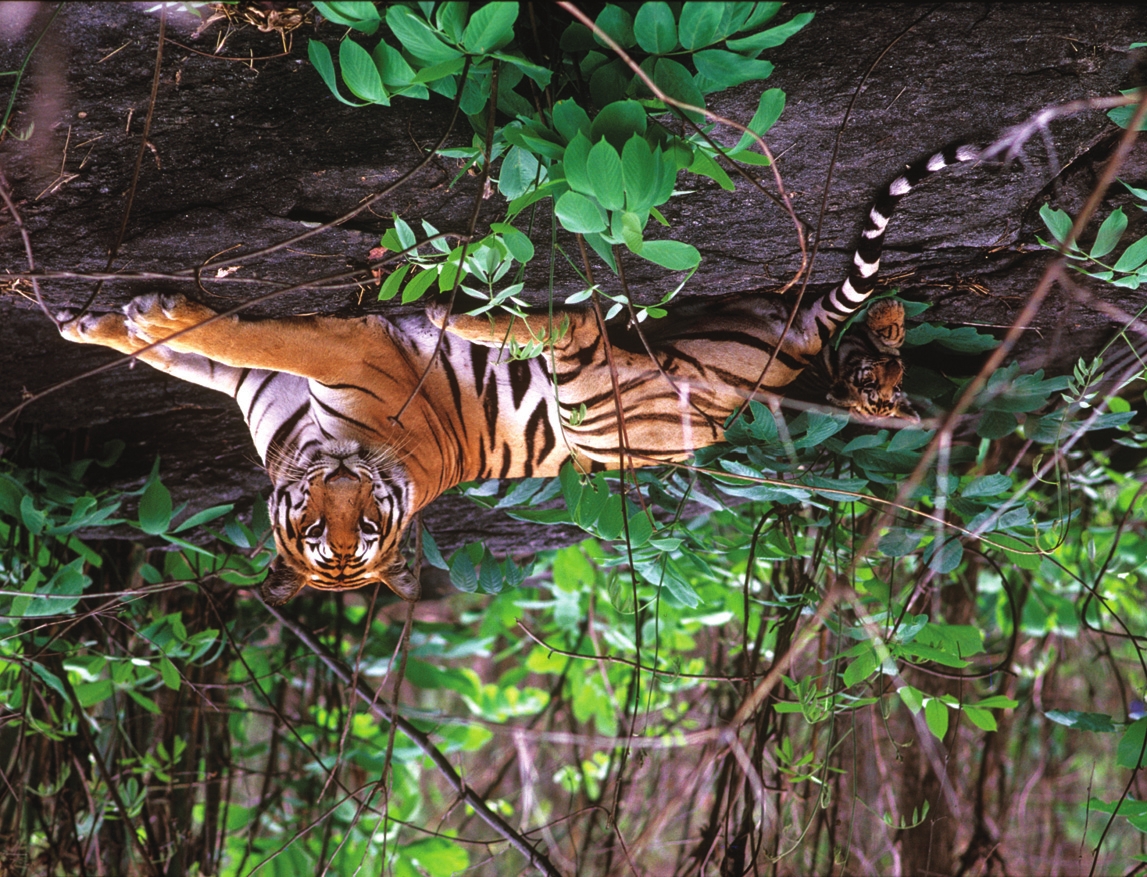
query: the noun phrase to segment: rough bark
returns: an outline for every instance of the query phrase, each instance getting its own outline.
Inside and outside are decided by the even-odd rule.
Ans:
[[[905,161],[957,137],[987,138],[1045,106],[1136,85],[1131,41],[1142,38],[1142,13],[1134,5],[1094,7],[1002,4],[864,5],[820,6],[812,25],[768,56],[777,66],[769,85],[785,89],[789,107],[768,139],[801,219],[822,229],[812,291],[839,279],[871,193]],[[112,264],[116,270],[172,272],[201,266],[217,255],[254,252],[343,213],[405,172],[448,127],[449,105],[440,99],[353,110],[335,102],[305,59],[308,33],[296,32],[291,54],[251,63],[225,59],[281,53],[280,36],[250,29],[231,35],[218,59],[175,44],[211,52],[211,37],[193,43],[194,19],[170,17],[154,117],[125,237]],[[40,47],[16,105],[15,131],[36,122],[28,143],[5,138],[0,157],[41,270],[102,271],[119,228],[149,100],[159,22],[137,5],[66,4]],[[29,427],[68,432],[79,455],[111,436],[127,440],[128,452],[109,477],[120,488],[138,485],[158,453],[175,497],[194,506],[248,499],[268,486],[231,401],[142,367],[118,366],[62,387],[61,383],[117,360],[111,352],[63,343],[21,284],[6,284],[0,330],[0,414],[33,392],[48,394],[0,426],[12,436]],[[1035,214],[1055,183],[1057,203],[1071,210],[1083,202],[1118,133],[1101,111],[1089,111],[1055,123],[1028,150],[1026,166],[1002,171],[978,167],[932,183],[908,199],[891,232],[884,270],[910,295],[936,303],[928,318],[955,324],[1008,327],[1047,259],[1031,245],[1041,227]],[[682,296],[733,291],[757,295],[786,281],[801,262],[794,226],[779,207],[741,181],[733,194],[699,178],[666,210],[674,235],[698,245],[706,259]],[[202,290],[172,282],[217,307],[233,305],[270,289],[238,278],[298,282],[364,266],[391,211],[461,232],[475,193],[471,178],[448,186],[458,169],[453,161],[438,158],[369,213],[286,250],[254,258],[224,283],[205,270]],[[1078,356],[1092,354],[1114,331],[1111,320],[1059,291],[1046,303],[1017,353],[1027,367],[1065,371]],[[428,512],[430,528],[446,548],[479,537],[498,550],[528,550],[562,534],[522,526],[447,496]],[[290,293],[251,308],[252,316],[313,312],[349,314],[383,310],[368,287]],[[22,30],[8,21],[9,42],[0,44],[0,69],[15,69],[51,10],[45,4]],[[49,309],[83,305],[96,287],[92,280],[51,279],[40,284]],[[677,279],[634,259],[627,268],[630,288],[643,301],[655,300]],[[753,84],[718,97],[714,108],[729,118],[749,120],[761,88]],[[7,213],[0,220],[0,258],[9,272],[27,268],[21,238]],[[124,279],[102,285],[93,307],[116,308],[150,285]],[[579,288],[576,275],[559,258],[554,293],[560,299]],[[1142,295],[1100,289],[1100,297],[1133,313]],[[547,268],[540,266],[529,279],[536,301],[545,300]],[[1122,178],[1143,186],[1145,161],[1141,150]],[[452,144],[468,142],[472,134],[463,119],[449,136]],[[483,223],[500,218],[496,198],[484,205]],[[332,42],[342,31],[327,24],[317,35]],[[734,143],[737,133],[718,127],[716,137]],[[843,126],[838,157],[832,162],[834,141]]]

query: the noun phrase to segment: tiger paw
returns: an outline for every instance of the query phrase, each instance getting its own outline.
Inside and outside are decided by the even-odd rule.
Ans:
[[[891,299],[881,299],[871,305],[866,314],[865,321],[874,341],[883,352],[890,353],[900,349],[905,339],[905,309],[901,302]]]
[[[136,297],[124,309],[129,326],[129,330],[150,341],[161,340],[173,334],[196,326],[216,316],[216,312],[179,294],[149,294]]]
[[[440,329],[444,328],[450,312],[448,304],[444,302],[435,301],[426,305],[425,312],[427,317],[431,324]]]
[[[77,316],[72,311],[66,310],[56,314],[56,323],[62,337],[72,342],[103,345],[125,352],[133,352],[140,344],[135,342],[123,316],[117,313],[112,313],[100,315],[84,314]]]

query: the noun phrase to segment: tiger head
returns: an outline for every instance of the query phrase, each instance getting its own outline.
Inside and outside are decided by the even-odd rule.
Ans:
[[[269,605],[282,605],[305,586],[328,591],[347,590],[381,582],[405,600],[415,602],[420,596],[420,584],[407,569],[400,548],[407,524],[408,510],[406,479],[402,468],[349,442],[330,443],[313,452],[309,460],[289,465],[269,465],[274,485],[269,503],[273,533],[278,553],[260,593]]]
[[[874,356],[866,354],[847,358],[828,391],[828,400],[860,417],[897,418],[918,421],[918,416],[901,387],[905,371],[902,359],[896,354]]]

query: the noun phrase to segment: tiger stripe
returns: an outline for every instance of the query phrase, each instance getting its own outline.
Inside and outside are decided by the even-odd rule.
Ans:
[[[63,323],[64,337],[130,352],[186,329],[193,330],[138,356],[152,366],[235,397],[273,484],[269,505],[280,558],[263,592],[270,602],[283,602],[304,585],[334,591],[382,581],[407,600],[418,599],[418,584],[405,569],[400,549],[412,516],[450,486],[474,479],[553,476],[570,460],[584,472],[619,468],[630,453],[635,464],[686,459],[695,449],[723,439],[722,423],[755,389],[779,393],[809,368],[822,376],[830,399],[860,414],[912,414],[900,391],[903,307],[883,300],[870,308],[866,322],[835,349],[831,342],[841,325],[868,302],[876,283],[887,230],[900,200],[934,172],[978,158],[976,148],[960,143],[908,165],[878,193],[869,210],[844,280],[827,293],[804,304],[786,334],[790,305],[777,296],[726,296],[681,304],[668,317],[643,325],[644,340],[632,326],[610,325],[604,338],[591,311],[560,312],[560,332],[550,316],[449,316],[437,305],[424,316],[343,320],[321,317],[260,321],[211,318],[213,311],[180,297],[141,296],[120,314]],[[551,339],[543,356],[511,362],[503,346],[508,337],[523,345],[543,337]],[[617,410],[624,411],[626,447],[622,447]]]

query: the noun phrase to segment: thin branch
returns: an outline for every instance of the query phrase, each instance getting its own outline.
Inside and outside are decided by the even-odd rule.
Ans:
[[[528,863],[547,877],[562,877],[545,855],[533,848],[529,841],[489,807],[488,803],[464,782],[446,757],[435,745],[430,738],[397,712],[391,704],[377,694],[359,678],[353,685],[353,694],[367,704],[371,712],[394,725],[413,742],[432,762],[458,796],[469,805],[482,820],[527,859]],[[344,685],[351,686],[355,676],[351,670],[328,650],[311,631],[283,615],[277,608],[267,605],[266,609],[287,629],[291,631]]]

